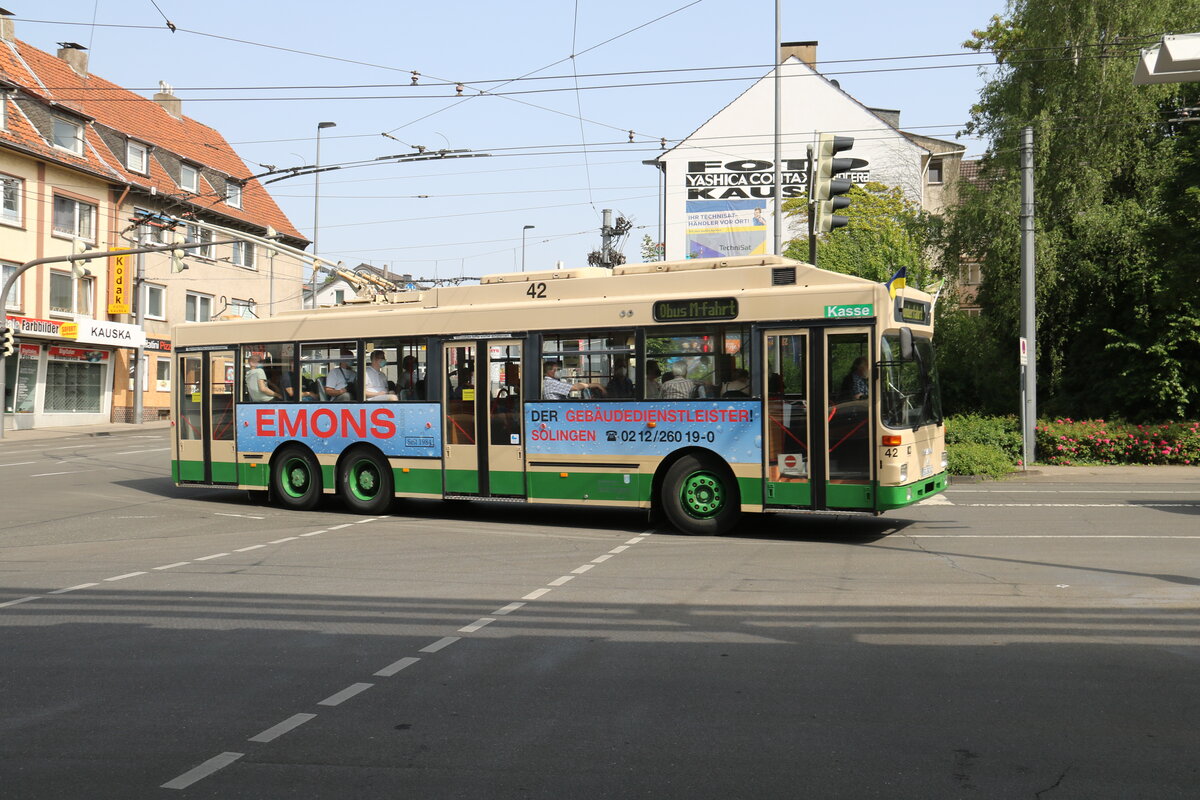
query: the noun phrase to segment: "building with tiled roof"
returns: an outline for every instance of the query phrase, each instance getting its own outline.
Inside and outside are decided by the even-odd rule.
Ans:
[[[88,275],[75,274],[66,263],[39,265],[17,279],[5,303],[9,324],[18,334],[17,354],[4,360],[8,427],[33,427],[130,420],[135,403],[131,377],[134,346],[146,338],[142,403],[146,419],[168,414],[171,387],[170,326],[176,322],[252,314],[262,316],[301,307],[304,267],[300,260],[237,238],[240,233],[261,238],[273,230],[282,244],[300,250],[309,244],[218,131],[182,113],[182,102],[165,83],[151,100],[89,73],[86,49],[68,42],[54,55],[15,38],[13,20],[0,16],[0,258],[6,278],[23,262],[84,251],[180,241],[205,242],[174,264],[167,253],[128,257],[126,283],[118,284],[121,270],[99,258],[86,264]],[[138,326],[133,282],[139,266],[144,275],[142,325]]]

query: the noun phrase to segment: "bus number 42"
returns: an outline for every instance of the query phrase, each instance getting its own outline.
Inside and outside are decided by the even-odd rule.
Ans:
[[[526,291],[526,294],[535,299],[544,299],[546,296],[546,283],[542,282],[538,282],[536,283],[531,283]]]

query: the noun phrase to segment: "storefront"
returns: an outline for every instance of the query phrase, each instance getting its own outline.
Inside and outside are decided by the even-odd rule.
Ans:
[[[16,351],[5,359],[5,425],[8,430],[107,423],[110,419],[115,353],[122,348],[135,348],[146,341],[143,332],[134,325],[87,319],[70,322],[10,316],[7,324],[16,331]]]

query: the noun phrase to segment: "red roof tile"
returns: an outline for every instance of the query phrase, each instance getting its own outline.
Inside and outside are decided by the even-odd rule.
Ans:
[[[206,167],[239,180],[248,180],[252,173],[218,131],[191,118],[175,118],[155,102],[94,75],[80,76],[63,60],[19,40],[15,42],[0,42],[0,79],[10,81],[35,98],[95,120],[98,124],[172,153],[191,163]],[[212,188],[203,177],[198,196],[183,190],[167,173],[152,155],[150,176],[130,172],[124,167],[124,153],[114,154],[91,125],[87,125],[85,154],[81,157],[49,145],[21,113],[10,113],[8,130],[0,130],[0,141],[15,144],[42,156],[114,180],[156,190],[197,207],[260,227],[270,225],[286,236],[308,241],[295,227],[260,183],[253,179],[244,184],[241,210],[223,203],[223,186]],[[15,106],[10,102],[7,110],[14,111]]]

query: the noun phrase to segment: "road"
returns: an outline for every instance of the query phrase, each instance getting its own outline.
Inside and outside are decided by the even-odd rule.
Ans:
[[[0,782],[4,798],[644,798],[815,797],[846,798],[1191,798],[1196,792],[1200,746],[1200,483],[1187,479],[1117,483],[1055,479],[956,485],[942,498],[884,517],[829,515],[752,517],[734,536],[711,539],[677,536],[626,511],[489,504],[400,503],[385,517],[356,517],[334,503],[307,515],[251,503],[243,492],[173,487],[168,479],[166,434],[0,444],[0,642]]]

